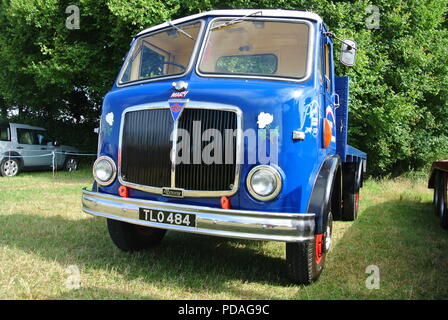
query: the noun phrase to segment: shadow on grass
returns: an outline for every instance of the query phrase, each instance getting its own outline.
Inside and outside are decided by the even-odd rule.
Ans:
[[[285,276],[286,268],[284,258],[263,255],[264,242],[250,241],[196,235],[184,233],[168,232],[161,245],[152,249],[135,253],[125,253],[118,250],[113,244],[108,234],[104,218],[91,218],[76,220],[65,219],[61,216],[47,217],[19,214],[11,215],[0,215],[0,223],[1,227],[0,244],[38,255],[47,260],[55,261],[63,266],[76,265],[83,271],[104,271],[124,276],[126,280],[144,281],[161,287],[165,286],[178,291],[220,293],[233,291],[226,284],[231,280],[235,280],[276,285],[288,285],[288,280]],[[269,293],[257,293],[257,298],[269,299]],[[86,292],[88,296],[96,296],[86,288],[78,292]],[[134,296],[128,297],[124,294],[117,293],[120,298],[139,298]],[[66,297],[59,298],[76,297],[76,293],[68,293]],[[247,298],[254,298],[249,292]],[[159,298],[142,296],[141,298]],[[239,291],[239,296],[244,294]]]
[[[391,299],[448,299],[448,280],[446,276],[448,268],[448,232],[440,227],[438,218],[433,214],[432,202],[422,202],[420,198],[411,195],[401,194],[400,199],[370,206],[363,210],[358,220],[354,222],[339,241],[332,252],[330,262],[330,269],[338,273],[337,283],[344,289],[353,289],[353,283],[359,282],[359,295],[371,298]],[[364,271],[368,265],[378,265],[380,272],[380,290],[369,290],[365,288],[365,279],[369,276]],[[342,274],[339,270],[345,270]]]
[[[91,217],[74,221],[60,216],[48,217],[22,214],[0,215],[0,245],[35,254],[49,261],[54,261],[65,267],[69,265],[77,265],[86,277],[105,274],[117,281],[142,281],[156,288],[166,288],[173,292],[173,298],[185,297],[186,293],[212,297],[217,294],[246,299],[269,299],[282,296],[277,292],[274,296],[269,291],[270,287],[292,285],[286,277],[286,266],[283,254],[284,246],[280,244],[272,246],[260,241],[248,241],[173,232],[168,233],[161,245],[151,250],[131,254],[119,251],[110,240],[104,219]],[[435,299],[448,298],[448,233],[439,227],[439,223],[433,212],[431,203],[404,196],[399,200],[373,205],[362,210],[359,218],[349,227],[328,256],[327,267],[319,281],[307,288],[297,287],[297,293],[283,298],[336,299],[340,298],[359,299]],[[150,296],[127,291],[129,283],[119,285],[123,292],[90,287],[86,282],[86,287],[54,298],[59,299],[158,299],[167,298],[167,294],[153,289]],[[381,273],[381,290],[369,290],[365,288],[366,270],[367,265],[378,265]],[[238,282],[266,285],[267,290],[249,286],[235,287]],[[96,284],[99,279],[93,278]]]

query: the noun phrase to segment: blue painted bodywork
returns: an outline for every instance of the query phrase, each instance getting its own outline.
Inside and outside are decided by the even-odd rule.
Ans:
[[[270,128],[279,128],[279,153],[278,166],[283,176],[283,188],[278,197],[273,200],[265,202],[259,201],[251,197],[246,188],[246,175],[256,165],[242,164],[238,193],[230,198],[232,209],[255,210],[275,212],[294,212],[305,213],[308,207],[309,199],[319,171],[325,159],[338,153],[343,161],[361,159],[365,159],[366,155],[346,145],[346,130],[344,139],[339,140],[337,121],[341,119],[347,123],[347,113],[338,112],[334,116],[334,84],[329,94],[317,75],[318,70],[316,57],[321,53],[321,46],[315,45],[312,76],[305,82],[294,82],[254,79],[222,78],[211,78],[199,76],[194,67],[188,75],[175,79],[188,82],[188,100],[193,101],[201,101],[234,105],[239,107],[243,113],[243,130],[250,128],[258,130],[257,117],[263,111],[275,116]],[[104,99],[100,136],[99,155],[106,155],[117,161],[121,115],[125,109],[132,106],[169,100],[173,90],[172,85],[173,79],[161,80],[122,87],[114,86]],[[159,201],[216,207],[220,207],[220,198],[171,198],[130,189],[129,197]],[[333,135],[335,139],[327,149],[323,148],[322,124],[329,107],[333,113]],[[324,26],[313,20],[317,45],[327,40],[323,37]],[[100,192],[118,195],[119,182],[115,181],[111,186],[98,188]],[[295,130],[307,132],[304,141],[292,140],[292,132]],[[105,122],[106,114],[114,113],[114,123],[111,127]],[[249,150],[246,141],[244,147],[245,160],[255,150]],[[346,109],[348,99],[344,98],[338,110]],[[264,132],[260,132],[257,139],[268,139]],[[344,89],[337,85],[338,90],[348,90],[348,86]],[[317,122],[313,123],[313,115],[317,116]],[[332,72],[332,83],[335,83],[334,72]],[[332,57],[330,69],[334,70]],[[204,20],[210,21],[211,17]]]

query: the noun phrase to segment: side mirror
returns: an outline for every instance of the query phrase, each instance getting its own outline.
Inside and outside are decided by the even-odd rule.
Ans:
[[[53,144],[53,146],[57,147],[61,145],[60,144],[58,141],[54,141]]]
[[[356,51],[357,47],[355,41],[351,39],[342,39],[343,42],[341,46],[340,62],[344,65],[347,66],[353,66],[355,65],[356,55]]]

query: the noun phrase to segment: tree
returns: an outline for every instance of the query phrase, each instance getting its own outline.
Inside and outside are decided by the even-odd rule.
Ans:
[[[76,0],[0,0],[0,96],[5,100],[0,103],[0,116],[4,118],[8,107],[19,107],[21,121],[52,124],[52,130],[72,131],[79,125],[89,129],[96,127],[103,97],[114,81],[133,35],[142,29],[168,20],[212,9],[229,8],[276,8],[313,11],[322,16],[329,29],[341,37],[354,38],[358,44],[358,63],[353,69],[337,66],[338,74],[351,76],[351,89],[349,143],[369,153],[369,172],[375,175],[396,174],[424,167],[434,159],[448,157],[448,87],[448,56],[445,51],[448,46],[447,0],[375,0],[380,13],[379,29],[366,28],[366,21],[371,13],[368,9],[371,3],[365,0],[347,1],[315,0],[263,0],[259,1],[241,0],[192,0],[188,1],[172,0]],[[70,30],[64,25],[68,15],[65,11],[70,4],[80,7],[80,30]],[[96,136],[92,134],[89,139],[82,140],[86,147],[95,145]],[[67,136],[76,139],[76,134]]]

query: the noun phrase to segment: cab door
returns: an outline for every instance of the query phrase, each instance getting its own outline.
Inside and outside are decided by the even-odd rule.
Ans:
[[[336,128],[335,105],[335,98],[334,75],[333,52],[333,43],[328,37],[324,37],[322,45],[323,75],[323,89],[324,111],[323,124],[324,140],[323,142],[324,148],[326,143],[325,140],[325,134],[326,130],[331,130],[331,135],[327,149],[332,151],[336,151]]]

